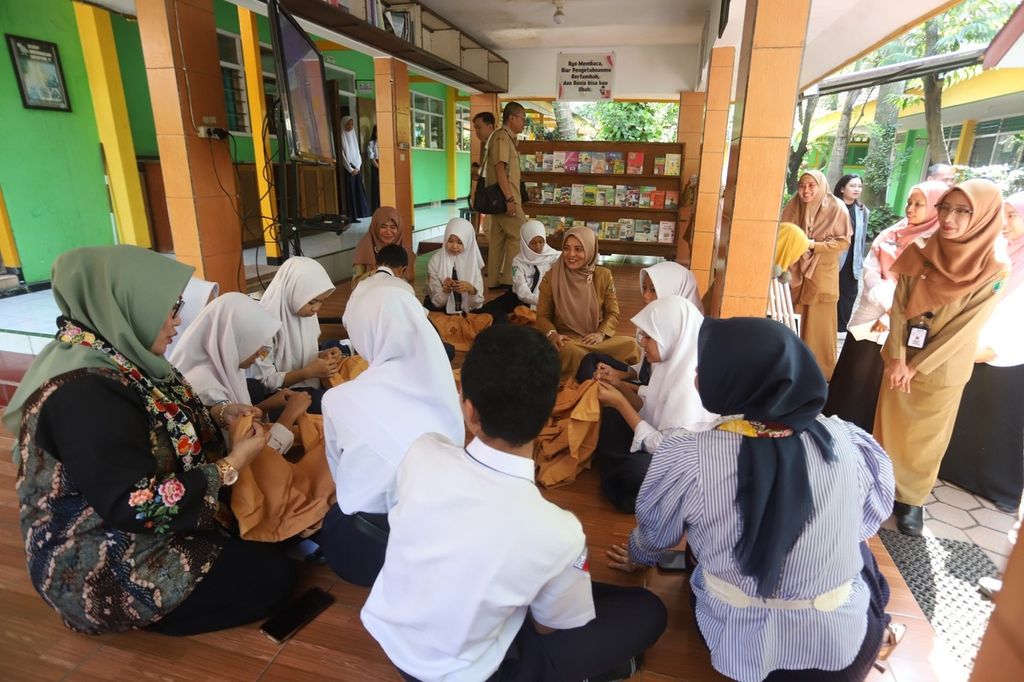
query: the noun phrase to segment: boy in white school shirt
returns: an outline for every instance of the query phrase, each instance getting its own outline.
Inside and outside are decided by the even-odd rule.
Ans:
[[[648,590],[591,583],[585,535],[577,518],[543,499],[534,481],[533,442],[553,408],[560,372],[557,355],[540,333],[518,325],[487,328],[475,341],[462,366],[462,406],[465,422],[476,438],[465,448],[436,434],[425,434],[413,443],[397,471],[396,503],[389,514],[391,531],[385,561],[362,611],[362,621],[407,680],[456,682],[489,680],[562,681],[628,678],[638,665],[636,658],[659,638],[666,626],[666,607]]]

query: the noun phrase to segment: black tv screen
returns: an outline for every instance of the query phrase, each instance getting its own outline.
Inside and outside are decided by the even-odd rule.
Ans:
[[[292,160],[322,163],[335,163],[336,157],[326,97],[324,72],[322,56],[306,33],[291,15],[281,8],[276,0],[269,0],[268,9],[274,55],[278,76],[279,94],[283,111],[288,151]]]

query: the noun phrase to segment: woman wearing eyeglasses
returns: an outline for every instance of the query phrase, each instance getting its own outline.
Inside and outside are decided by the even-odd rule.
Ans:
[[[219,495],[262,451],[268,436],[258,424],[227,450],[219,430],[253,408],[227,403],[211,416],[189,384],[162,355],[179,325],[180,295],[194,268],[134,246],[78,248],[59,257],[53,265],[53,293],[61,310],[56,337],[36,358],[4,414],[5,425],[18,436],[14,449],[21,524],[32,585],[72,630],[96,635],[144,627],[168,634],[188,635],[231,627],[264,618],[288,597],[294,582],[294,567],[274,546],[245,542],[231,535],[221,523]]]
[[[890,333],[882,351],[885,367],[874,424],[874,435],[892,458],[896,481],[896,503],[894,509],[899,530],[907,535],[921,535],[923,504],[932,489],[955,422],[963,389],[972,374],[979,333],[996,306],[1008,266],[997,257],[995,243],[1003,227],[1002,197],[997,186],[986,180],[970,180],[948,190],[937,203],[939,228],[923,246],[916,243],[909,245],[890,268],[899,276],[890,316]]]

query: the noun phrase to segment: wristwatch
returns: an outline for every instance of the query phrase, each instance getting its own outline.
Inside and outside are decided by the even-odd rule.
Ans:
[[[216,462],[221,484],[223,486],[230,486],[237,482],[239,475],[239,473],[224,457]]]

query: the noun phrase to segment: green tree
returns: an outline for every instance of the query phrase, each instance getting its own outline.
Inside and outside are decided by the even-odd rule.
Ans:
[[[576,111],[597,124],[599,139],[609,141],[643,142],[650,141],[675,141],[678,116],[678,104],[647,102],[602,102],[580,104]]]

